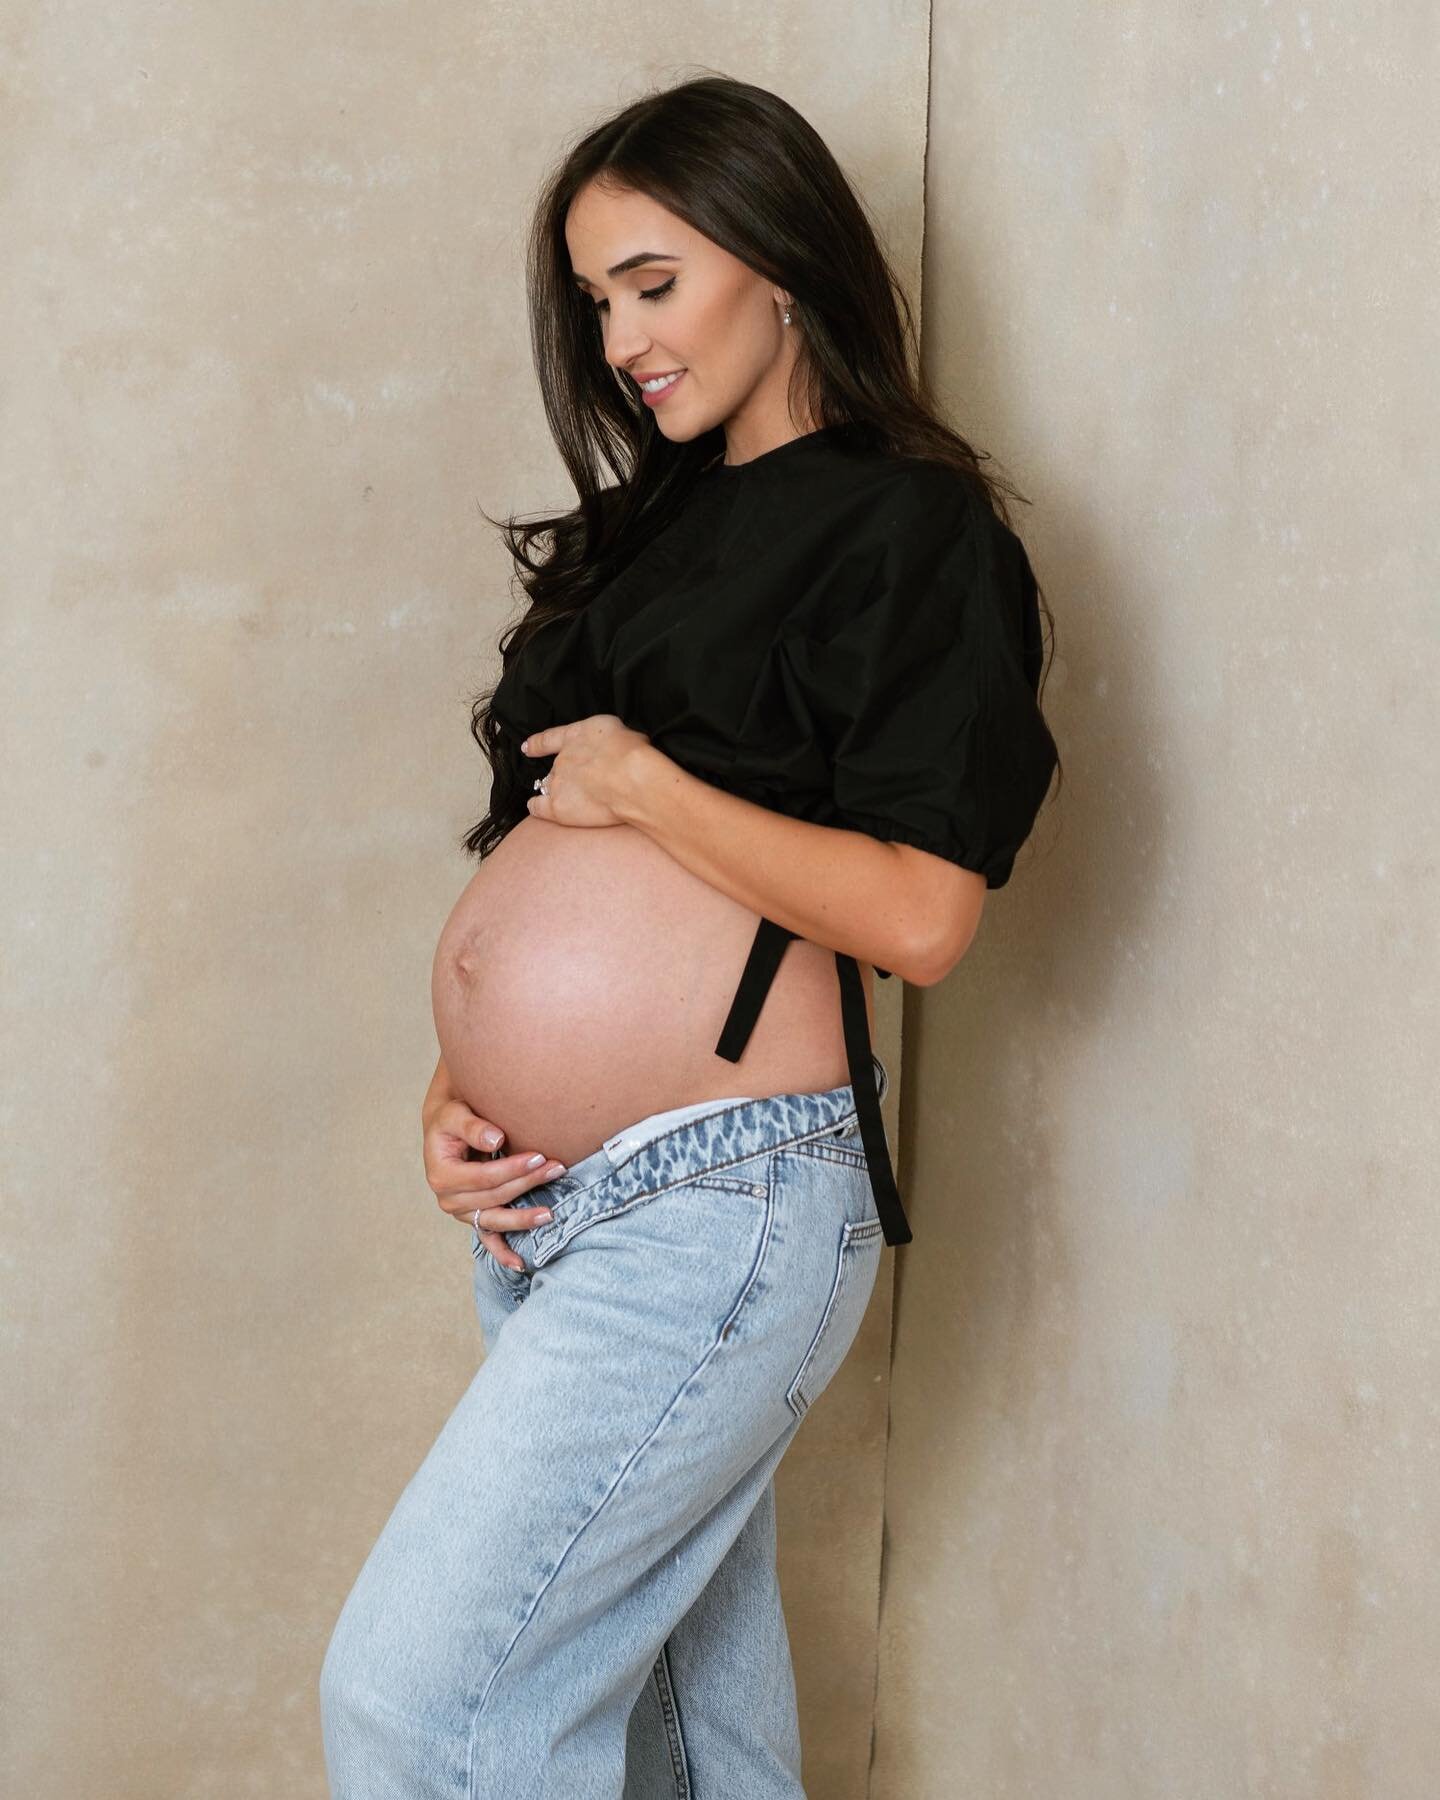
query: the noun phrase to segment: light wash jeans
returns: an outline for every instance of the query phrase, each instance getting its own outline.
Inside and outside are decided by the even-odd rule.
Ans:
[[[652,1115],[512,1205],[550,1205],[553,1221],[506,1237],[526,1266],[507,1270],[473,1239],[474,1293],[487,1356],[371,1548],[332,1632],[319,1679],[323,1744],[332,1800],[804,1800],[793,1668],[776,1569],[774,1471],[806,1413],[848,1353],[870,1299],[884,1245],[849,1083],[830,1091],[708,1101]],[[874,1057],[881,1097],[889,1077]]]

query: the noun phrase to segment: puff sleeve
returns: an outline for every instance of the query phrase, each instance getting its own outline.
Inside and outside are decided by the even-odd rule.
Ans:
[[[986,504],[947,471],[927,471],[885,507],[873,579],[854,613],[821,642],[810,640],[811,713],[827,734],[838,823],[885,840],[917,846],[984,875],[988,888],[1003,887],[1047,793],[1058,756],[1036,699],[1043,652],[1035,577],[1021,541]]]

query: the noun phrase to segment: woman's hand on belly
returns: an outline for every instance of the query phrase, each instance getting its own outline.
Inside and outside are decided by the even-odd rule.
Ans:
[[[649,737],[629,727],[616,714],[597,714],[540,730],[521,742],[521,752],[535,760],[551,754],[555,759],[545,777],[545,792],[534,791],[526,804],[531,816],[568,827],[611,827],[624,822],[614,808],[614,800],[625,784],[625,772],[636,749],[649,748]]]
[[[565,1166],[537,1152],[517,1152],[501,1157],[486,1146],[486,1132],[496,1133],[496,1143],[503,1139],[503,1131],[478,1115],[459,1097],[436,1099],[433,1083],[422,1112],[422,1152],[427,1180],[442,1211],[474,1228],[491,1256],[510,1267],[524,1267],[505,1242],[505,1231],[528,1230],[549,1218],[548,1210],[539,1206],[510,1210],[501,1210],[529,1189],[554,1179]]]

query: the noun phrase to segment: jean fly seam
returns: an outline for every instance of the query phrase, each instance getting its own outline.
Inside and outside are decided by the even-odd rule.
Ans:
[[[528,1609],[485,1684],[476,1703],[467,1739],[467,1800],[481,1800],[474,1790],[476,1733],[490,1692],[514,1649],[577,1542],[601,1514],[647,1449],[654,1443],[676,1409],[719,1350],[756,1283],[770,1247],[774,1213],[773,1188],[768,1187],[761,1240],[739,1296],[717,1336],[683,1381],[651,1428],[618,1471],[604,1495],[581,1522],[532,1599]]]

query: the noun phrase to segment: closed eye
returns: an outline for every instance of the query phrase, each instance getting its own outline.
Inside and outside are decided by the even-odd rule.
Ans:
[[[661,300],[674,288],[677,278],[673,274],[667,281],[656,288],[648,290],[640,290],[639,298],[655,302]],[[595,310],[599,312],[607,310],[609,305],[608,301],[595,302]]]

